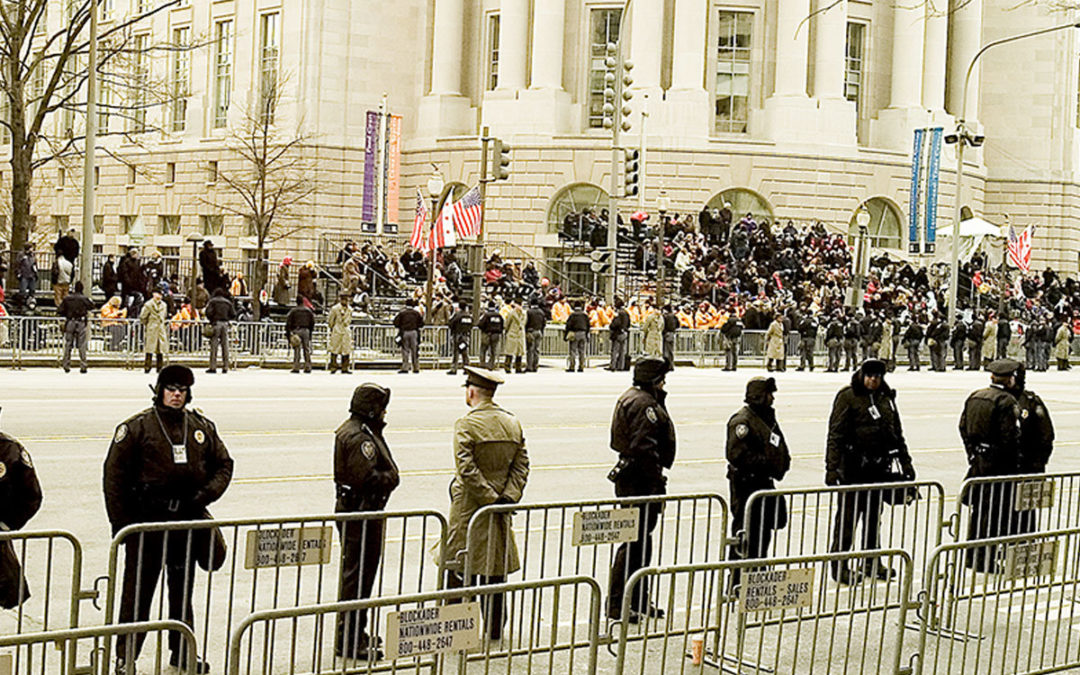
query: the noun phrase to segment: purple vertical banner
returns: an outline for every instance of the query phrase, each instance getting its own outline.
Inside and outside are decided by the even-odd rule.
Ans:
[[[375,111],[367,111],[366,124],[363,189],[362,222],[367,223],[374,223],[376,210],[376,158],[379,148],[379,130],[380,114]]]

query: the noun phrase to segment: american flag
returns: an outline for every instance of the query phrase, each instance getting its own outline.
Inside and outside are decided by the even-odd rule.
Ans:
[[[453,204],[452,209],[453,220],[458,236],[463,237],[477,236],[480,232],[480,224],[483,205],[481,199],[479,189],[474,187],[470,190],[459,200]]]
[[[1018,237],[1014,229],[1010,224],[1009,232],[1008,251],[1008,258],[1010,262],[1026,273],[1030,268],[1032,250],[1031,242],[1033,226],[1029,225]]]
[[[428,213],[423,195],[419,189],[417,189],[417,196],[416,209],[413,229],[410,240],[410,245],[414,248],[418,248],[423,250],[427,250],[427,241],[423,235],[423,229],[426,222]]]

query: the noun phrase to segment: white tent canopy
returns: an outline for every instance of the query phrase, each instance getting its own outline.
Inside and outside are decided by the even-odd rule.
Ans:
[[[960,222],[960,237],[1003,237],[1003,226],[999,226],[978,217],[974,217]],[[944,237],[952,237],[953,227],[950,225],[937,230],[937,235]]]
[[[1006,237],[1004,226],[999,226],[978,217],[973,217],[960,222],[960,244],[959,261],[968,262],[976,252],[981,250],[987,257],[987,261],[990,266],[995,267],[1000,264],[1003,254],[1003,242]],[[947,226],[937,230],[937,235],[946,240],[938,243],[934,257],[934,262],[942,262],[951,260],[951,251],[952,245],[951,238],[953,227]]]

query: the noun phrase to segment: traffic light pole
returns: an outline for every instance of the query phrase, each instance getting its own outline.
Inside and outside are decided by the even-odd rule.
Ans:
[[[478,322],[480,317],[482,290],[486,264],[485,260],[483,243],[484,239],[484,227],[487,208],[486,198],[488,179],[488,154],[491,140],[489,127],[485,126],[482,130],[481,145],[480,177],[479,184],[481,207],[479,225],[479,229],[475,246],[473,278],[472,282],[473,296],[473,304],[472,311],[474,323]]]
[[[618,264],[617,257],[618,213],[619,199],[617,195],[619,167],[621,112],[623,85],[624,61],[622,44],[629,12],[633,0],[626,0],[620,16],[618,38],[616,42],[616,59],[614,89],[615,93],[614,101],[615,111],[612,121],[612,142],[608,229],[607,246],[612,252],[612,266],[607,278],[605,297],[609,304],[613,302],[617,290]]]

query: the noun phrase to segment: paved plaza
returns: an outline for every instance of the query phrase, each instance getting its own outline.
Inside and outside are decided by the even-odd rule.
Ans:
[[[220,376],[198,372],[193,403],[214,420],[236,462],[232,487],[211,509],[217,518],[327,513],[333,508],[332,458],[334,429],[346,416],[352,388],[369,379],[392,388],[386,436],[402,472],[402,483],[389,502],[390,509],[432,508],[446,513],[449,506],[447,487],[453,472],[451,433],[453,421],[466,411],[461,378],[440,371],[401,375],[384,371],[363,371],[346,376],[317,373],[303,375],[248,369]],[[88,571],[95,574],[104,567],[110,538],[101,489],[102,465],[114,428],[120,421],[148,405],[153,376],[125,370],[94,370],[83,376],[50,368],[0,373],[0,426],[23,442],[33,455],[45,493],[44,505],[29,527],[71,529],[86,546]],[[615,400],[630,383],[630,374],[591,370],[582,374],[566,373],[553,365],[536,374],[510,376],[496,399],[522,419],[532,464],[526,502],[611,497],[612,487],[605,477],[616,457],[609,447],[609,423]],[[679,449],[668,492],[727,492],[724,446],[726,420],[741,404],[745,380],[764,371],[749,368],[732,373],[711,369],[680,368],[668,377],[669,408],[677,424]],[[898,405],[919,478],[940,481],[953,496],[967,468],[956,426],[966,393],[989,382],[986,373],[909,373],[901,369],[887,378],[898,391]],[[851,378],[846,374],[789,372],[778,374],[777,414],[793,454],[792,468],[782,487],[813,486],[822,483],[826,424],[834,393]],[[1028,385],[1045,399],[1053,417],[1058,437],[1048,471],[1080,470],[1080,414],[1075,373],[1031,373]]]

